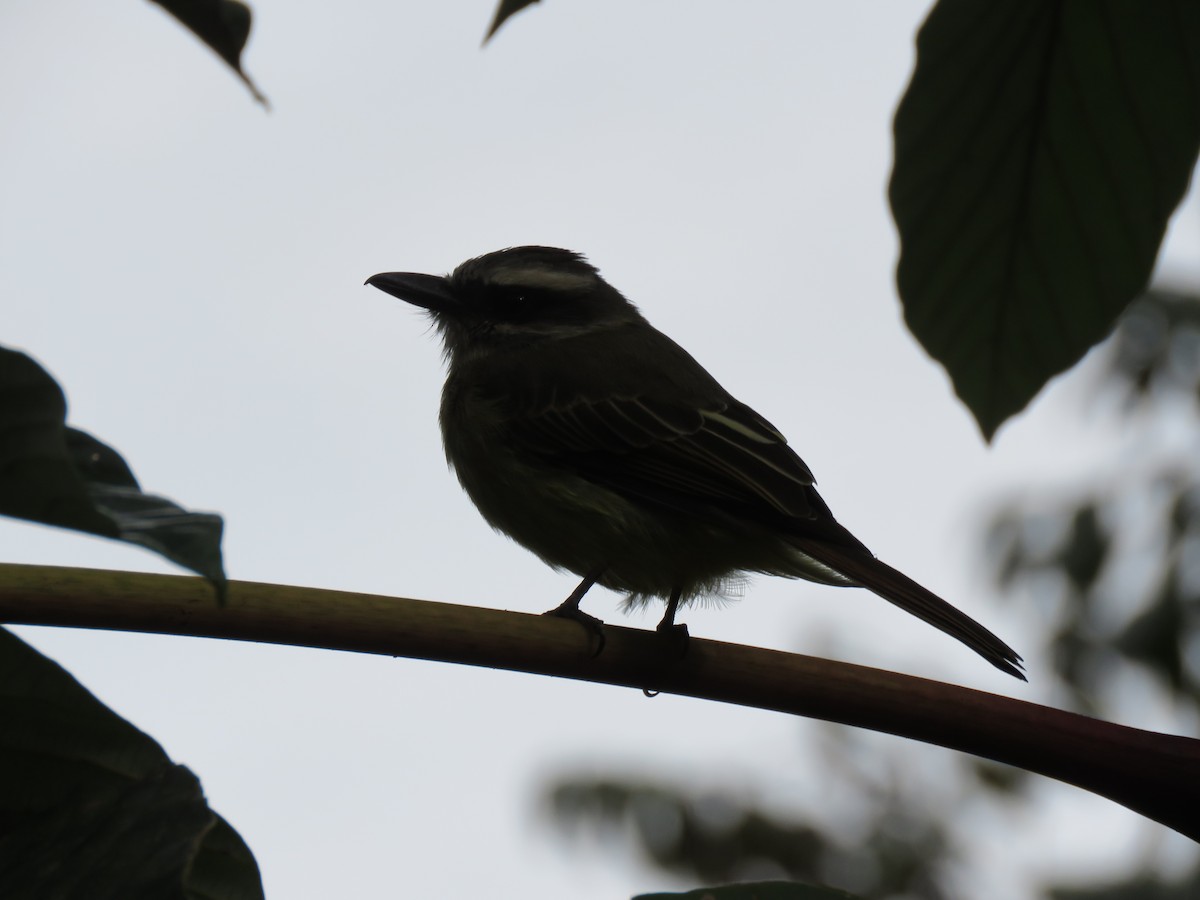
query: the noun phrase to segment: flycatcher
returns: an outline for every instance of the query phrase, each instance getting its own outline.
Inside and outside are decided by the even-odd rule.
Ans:
[[[467,261],[446,277],[405,272],[376,274],[367,283],[427,311],[443,339],[448,371],[441,402],[440,423],[447,457],[462,485],[487,521],[557,569],[571,570],[583,581],[553,613],[599,628],[599,621],[579,610],[579,602],[594,583],[627,594],[631,607],[659,597],[668,603],[659,631],[671,632],[678,607],[755,572],[835,585],[864,587],[963,642],[1002,671],[1022,679],[1021,657],[991,632],[930,591],[880,560],[835,519],[815,488],[813,474],[772,424],[728,392],[682,348],[656,329],[577,252],[528,245],[499,251]]]

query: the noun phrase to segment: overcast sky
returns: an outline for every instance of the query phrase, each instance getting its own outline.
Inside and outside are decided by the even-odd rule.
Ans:
[[[693,635],[841,658],[1046,702],[1049,667],[1029,595],[994,596],[980,550],[987,507],[1014,493],[1062,492],[1131,448],[1079,412],[1087,373],[1057,383],[987,448],[945,378],[903,328],[892,278],[898,244],[885,202],[892,114],[913,65],[912,39],[928,3],[544,2],[518,15],[481,51],[493,1],[386,3],[259,0],[245,66],[273,103],[267,114],[208,50],[150,3],[9,0],[0,14],[0,291],[6,299],[1,343],[31,352],[67,391],[73,422],[121,450],[147,490],[226,515],[226,568],[235,579],[357,590],[537,612],[557,604],[575,584],[486,527],[445,467],[435,418],[443,369],[436,340],[421,315],[361,282],[379,270],[447,271],[465,258],[506,246],[536,242],[583,251],[657,325],[789,436],[839,518],[882,557],[978,617],[1026,656],[1030,686],[1006,678],[959,644],[867,593],[757,578],[736,606],[686,612]],[[702,786],[743,788],[779,811],[818,810],[845,789],[804,752],[801,723],[784,716],[628,690],[431,663],[201,640],[20,628],[22,634],[201,776],[209,799],[255,850],[270,897],[496,896],[610,898],[685,885],[636,866],[628,850],[606,853],[559,839],[538,814],[545,779],[561,772],[636,772]],[[1061,786],[1045,790],[1053,813],[1034,829],[1019,813],[970,816],[990,850],[965,877],[961,896],[1016,900],[1026,891],[1022,866],[1050,857],[1086,872],[1121,859],[1138,819],[1108,802]],[[135,548],[2,520],[4,560],[176,572]],[[1200,280],[1200,227],[1193,202],[1172,233],[1169,271]],[[877,742],[881,768],[913,757],[915,747],[890,738]],[[618,621],[617,596],[595,589],[585,608]],[[1178,728],[1161,709],[1131,710],[1128,724]],[[949,752],[917,746],[914,764],[936,768]],[[630,623],[653,626],[658,609]]]

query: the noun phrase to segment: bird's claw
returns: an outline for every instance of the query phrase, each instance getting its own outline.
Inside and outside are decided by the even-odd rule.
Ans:
[[[656,632],[664,642],[677,649],[677,656],[680,660],[686,656],[690,640],[690,634],[686,624],[661,623],[656,627]]]
[[[596,649],[591,653],[593,657],[599,656],[603,651],[606,643],[603,621],[580,610],[577,605],[566,602],[559,606],[542,614],[545,615],[575,621],[582,625],[588,635],[589,647],[594,637],[596,643]]]
[[[682,660],[686,655],[690,640],[690,634],[686,624],[678,624],[664,621],[657,626],[655,630],[660,639],[671,649],[675,651],[677,660]],[[659,695],[659,690],[648,688],[643,688],[643,694],[648,698],[653,698]]]

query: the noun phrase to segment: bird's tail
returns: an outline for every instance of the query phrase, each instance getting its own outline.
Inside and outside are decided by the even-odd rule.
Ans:
[[[1024,681],[1026,675],[1021,671],[1022,657],[990,631],[947,602],[902,573],[877,559],[865,551],[817,540],[795,537],[791,541],[798,550],[962,642],[1002,671]]]

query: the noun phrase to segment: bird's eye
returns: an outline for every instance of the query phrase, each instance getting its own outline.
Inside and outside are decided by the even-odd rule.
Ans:
[[[517,321],[524,321],[539,316],[544,305],[544,298],[540,292],[525,286],[509,286],[495,294],[495,304],[493,308],[497,316]]]
[[[520,309],[528,307],[533,302],[534,298],[532,293],[525,289],[512,289],[504,295],[504,300],[511,308]]]

